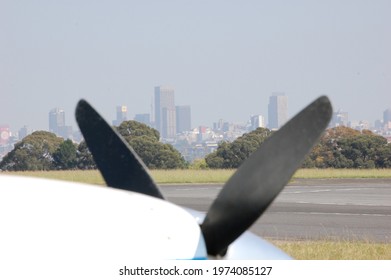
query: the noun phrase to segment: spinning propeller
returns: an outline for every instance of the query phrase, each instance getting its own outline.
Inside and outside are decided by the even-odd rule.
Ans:
[[[207,249],[208,254],[213,256],[224,255],[229,245],[233,242],[257,220],[272,202],[287,183],[315,144],[328,124],[332,113],[332,108],[328,98],[322,96],[306,107],[280,129],[274,133],[243,163],[225,185],[211,206],[201,226]],[[93,155],[94,159],[108,186],[140,193],[155,197],[165,199],[149,174],[147,168],[131,147],[107,123],[86,101],[80,100],[76,109],[76,118],[87,145]]]

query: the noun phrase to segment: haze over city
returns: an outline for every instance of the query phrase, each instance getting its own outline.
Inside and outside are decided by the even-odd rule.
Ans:
[[[0,124],[7,124],[14,132],[26,124],[33,130],[48,129],[48,113],[52,108],[61,107],[66,111],[66,122],[76,128],[73,114],[76,103],[81,98],[88,99],[109,122],[115,118],[115,106],[123,104],[127,105],[130,118],[139,113],[150,113],[154,89],[157,85],[171,85],[175,90],[176,104],[192,106],[192,125],[210,125],[219,119],[234,122],[246,122],[251,115],[260,114],[266,116],[269,96],[274,92],[284,92],[288,98],[289,117],[320,95],[329,95],[335,110],[340,109],[349,113],[349,119],[374,121],[382,118],[382,112],[391,106],[391,16],[391,1],[345,1],[156,1],[48,1],[19,1],[3,0],[0,4]]]

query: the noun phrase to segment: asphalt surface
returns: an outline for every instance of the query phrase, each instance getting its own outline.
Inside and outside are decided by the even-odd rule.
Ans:
[[[277,198],[250,230],[260,236],[267,238],[287,240],[317,239],[360,240],[375,242],[391,242],[391,179],[329,179],[325,180],[317,179],[297,179],[284,188]],[[165,197],[176,204],[194,209],[202,212],[206,212],[223,185],[209,184],[211,185],[164,185],[160,187]]]

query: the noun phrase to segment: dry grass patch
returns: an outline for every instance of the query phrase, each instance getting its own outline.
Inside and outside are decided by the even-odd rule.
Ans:
[[[270,242],[283,250],[295,259],[302,260],[391,260],[391,244],[385,243],[375,243],[363,241],[284,241],[276,241],[271,240]]]
[[[234,169],[209,169],[205,170],[187,169],[181,170],[150,170],[150,174],[158,184],[180,184],[187,183],[196,184],[219,183],[221,184],[226,182],[235,171]],[[295,173],[293,178],[316,179],[351,178],[391,178],[391,169],[366,169],[362,170],[354,169],[300,169]],[[16,175],[37,177],[70,181],[101,185],[105,184],[103,179],[98,170],[75,170],[73,171],[36,171],[14,172],[1,172],[4,174],[12,174]]]
[[[4,172],[4,174],[33,177],[59,180],[85,183],[89,184],[104,185],[104,181],[99,171],[95,170],[76,170],[72,171],[35,171],[13,172]]]
[[[196,184],[207,183],[223,183],[227,181],[234,172],[235,170],[222,169],[216,170],[202,170],[187,169],[183,170],[152,170],[151,175],[157,183],[161,184],[170,183],[192,183]]]
[[[391,169],[300,169],[292,176],[295,178],[311,179],[346,178],[352,178],[350,179],[359,178],[391,178]]]

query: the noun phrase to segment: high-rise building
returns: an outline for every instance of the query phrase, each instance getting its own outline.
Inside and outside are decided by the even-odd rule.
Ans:
[[[19,140],[21,140],[31,133],[31,131],[28,126],[25,125],[25,126],[20,129],[18,133]]]
[[[185,106],[176,106],[176,129],[177,133],[180,133],[186,131],[190,131],[191,129],[191,107],[187,105],[183,105]]]
[[[391,122],[391,108],[387,109],[383,112],[383,122],[386,123]]]
[[[127,121],[127,107],[123,105],[116,107],[116,120],[113,121],[113,125],[118,126],[122,123],[122,122]]]
[[[333,112],[332,118],[329,126],[332,127],[345,126],[347,127],[349,123],[348,116],[348,112],[344,112],[340,110],[336,111],[338,112]]]
[[[250,119],[251,123],[251,130],[254,130],[260,127],[265,127],[265,123],[264,118],[262,115],[255,115],[250,117],[252,118]]]
[[[160,133],[162,138],[166,139],[170,138],[174,138],[176,135],[176,110],[175,105],[174,90],[172,87],[164,86],[157,86],[154,91],[155,95],[154,94],[155,100],[155,124],[156,128]]]
[[[162,130],[161,134],[163,139],[175,138],[176,134],[176,111],[166,107],[162,107],[162,116],[161,114],[162,121]]]
[[[65,139],[73,139],[73,131],[72,126],[61,126],[63,127],[59,127],[58,136],[59,136]]]
[[[150,114],[145,113],[143,114],[136,114],[134,118],[135,121],[146,124],[147,126],[151,126],[151,118]]]
[[[59,108],[53,108],[49,113],[49,131],[54,133],[58,135],[60,134],[60,128],[65,126],[65,111]]]
[[[62,137],[65,139],[72,139],[73,137],[72,127],[70,126],[66,126],[65,123],[65,111],[59,108],[53,108],[49,113],[49,131],[54,133],[58,136]]]
[[[384,129],[387,130],[391,130],[391,108],[386,109],[383,113],[383,119]]]
[[[283,93],[273,93],[273,95],[269,97],[268,112],[268,125],[269,129],[278,129],[286,123],[288,119],[288,113],[287,96]]]

